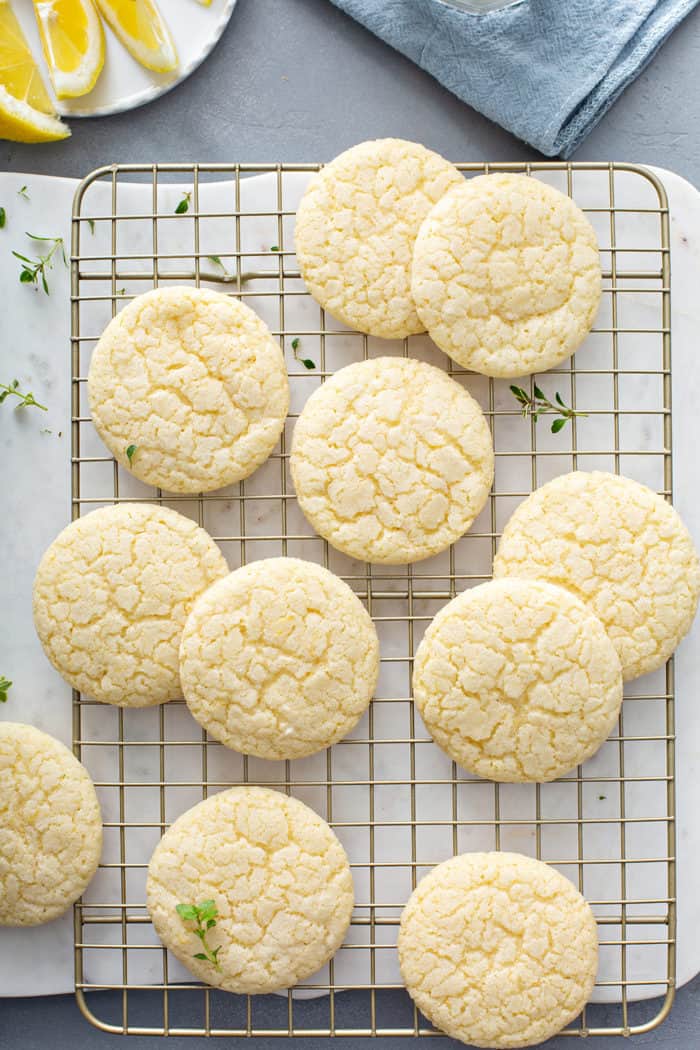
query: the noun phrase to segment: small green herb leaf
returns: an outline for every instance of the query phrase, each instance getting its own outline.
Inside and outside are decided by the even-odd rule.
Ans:
[[[51,247],[46,254],[35,259],[31,259],[16,251],[11,252],[22,264],[19,277],[20,283],[33,284],[38,288],[40,282],[45,293],[49,295],[49,288],[46,274],[48,270],[52,268],[55,254],[59,251],[65,266],[67,261],[62,237],[51,237],[35,235],[27,232],[26,236],[35,241],[50,243]]]
[[[296,337],[291,341],[291,346],[295,359],[301,363],[308,371],[316,368],[315,362],[309,358],[300,357],[298,352],[301,346],[301,342],[300,338]]]
[[[209,962],[220,972],[221,967],[218,957],[222,945],[213,948],[207,941],[208,931],[216,926],[216,918],[218,914],[218,909],[214,900],[206,900],[198,904],[188,904],[184,903],[176,905],[176,911],[183,921],[196,923],[196,927],[192,931],[202,944],[203,951],[194,953],[193,958]]]
[[[7,693],[12,685],[12,681],[3,676],[0,676],[0,703],[5,703],[7,700]]]
[[[525,418],[529,417],[536,423],[540,415],[547,413],[553,413],[559,417],[551,423],[551,432],[557,434],[564,428],[567,422],[575,417],[583,417],[587,414],[577,411],[567,406],[559,392],[555,394],[555,404],[548,398],[537,384],[533,384],[533,396],[528,395],[524,389],[514,385],[510,385],[511,392],[521,406],[521,415]]]
[[[270,247],[270,251],[276,253],[280,251],[280,249],[278,245],[274,245]]]
[[[27,185],[23,185],[17,192],[18,196],[19,196],[28,201],[30,200]]]
[[[6,212],[4,207],[0,207],[0,228],[4,228],[6,224]]]
[[[19,389],[19,383],[16,378],[9,384],[0,384],[0,404],[9,396],[13,396],[19,398],[16,408],[25,407],[34,407],[47,412],[47,406],[37,402],[32,392],[22,393]]]
[[[226,276],[230,276],[230,272],[225,265],[222,260],[218,255],[211,255],[206,257],[212,264],[220,268]]]
[[[191,198],[191,192],[186,192],[175,208],[175,214],[183,214],[188,212]]]
[[[126,449],[126,455],[129,461],[130,466],[134,456],[137,450],[138,446],[135,444],[130,444]]]
[[[87,221],[91,232],[94,236],[95,232],[95,220],[93,219],[88,219]]]

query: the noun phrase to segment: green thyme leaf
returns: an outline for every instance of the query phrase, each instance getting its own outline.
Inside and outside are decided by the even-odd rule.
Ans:
[[[87,221],[91,232],[94,236],[95,232],[95,220],[93,219],[88,219]]]
[[[276,253],[280,251],[280,249],[278,245],[274,245],[270,247],[270,251]]]
[[[47,412],[47,406],[37,402],[32,392],[22,393],[19,389],[19,383],[16,378],[9,384],[0,384],[0,404],[9,396],[13,396],[19,398],[16,408],[25,407],[34,407]]]
[[[175,208],[175,214],[183,214],[188,212],[191,198],[191,192],[186,192]]]
[[[536,423],[541,414],[553,413],[558,417],[551,423],[551,432],[557,434],[564,428],[567,422],[575,417],[585,417],[586,413],[575,410],[567,406],[559,392],[555,394],[555,404],[548,398],[537,384],[533,384],[533,396],[528,395],[524,389],[514,385],[510,385],[511,392],[521,406],[521,413],[524,418],[530,417]]]
[[[7,695],[8,691],[12,685],[12,681],[3,676],[0,676],[0,703],[5,703],[7,700]]]
[[[4,228],[6,224],[6,211],[4,207],[0,207],[0,228]]]
[[[128,459],[130,466],[134,456],[138,448],[137,444],[130,444],[126,449],[126,455]]]
[[[207,961],[220,971],[221,967],[218,956],[221,949],[221,945],[214,948],[208,943],[207,938],[209,931],[215,927],[218,914],[218,909],[214,900],[206,900],[198,904],[189,904],[183,903],[176,905],[176,911],[183,921],[196,923],[196,927],[192,931],[202,944],[203,951],[192,954],[194,958],[203,961]]]
[[[27,188],[26,184],[17,191],[17,195],[28,201],[30,200],[29,193],[28,195]]]

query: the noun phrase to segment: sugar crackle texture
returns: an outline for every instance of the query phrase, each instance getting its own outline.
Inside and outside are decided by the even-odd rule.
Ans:
[[[215,795],[183,814],[164,835],[150,860],[147,885],[147,906],[157,933],[167,948],[201,980],[236,993],[262,993],[291,987],[317,971],[339,948],[349,924],[354,900],[352,879],[345,851],[326,822],[300,801],[270,789],[240,786]],[[220,971],[208,962],[193,958],[202,948],[190,925],[182,920],[175,909],[179,903],[197,903],[212,899],[218,910],[217,925],[210,933],[211,948],[219,948]]]
[[[290,466],[299,504],[310,523],[332,545],[352,557],[371,562],[403,565],[445,550],[468,529],[485,504],[493,481],[494,457],[490,430],[481,409],[468,392],[440,369],[413,359],[383,357],[346,366],[325,382],[308,400],[295,426]]]
[[[379,672],[379,642],[371,618],[349,586],[321,566],[291,557],[259,560],[218,581],[198,599],[186,623],[180,650],[180,669],[183,692],[193,716],[209,733],[233,749],[268,759],[299,758],[329,746],[352,730],[370,702]]]
[[[531,494],[516,510],[504,530],[494,563],[494,575],[545,579],[568,589],[589,605],[606,628],[620,658],[625,680],[632,679],[662,666],[691,627],[700,592],[700,562],[688,531],[674,508],[654,491],[628,478],[602,472],[573,472],[554,479]]]
[[[399,961],[405,985],[420,1010],[433,1025],[455,1039],[482,1048],[515,1048],[536,1045],[557,1033],[578,1015],[592,994],[598,963],[598,946],[595,920],[588,904],[568,879],[541,861],[511,852],[462,854],[440,864],[418,883],[402,914],[398,943]]]
[[[85,695],[101,702],[139,708],[181,697],[178,657],[182,629],[193,602],[206,588],[229,571],[225,559],[211,537],[191,520],[166,507],[126,503],[99,509],[71,523],[50,545],[40,562],[34,582],[33,609],[36,630],[48,658],[65,680]]]
[[[296,219],[295,250],[301,273],[312,296],[333,316],[355,330],[390,339],[402,338],[425,330],[411,297],[410,276],[413,247],[420,225],[432,206],[451,188],[463,183],[463,177],[450,162],[419,144],[398,139],[381,139],[358,144],[334,159],[313,178],[299,206]]]
[[[555,585],[535,580],[501,579],[462,592],[437,614],[419,647],[414,666],[413,687],[416,704],[434,740],[460,765],[483,778],[500,781],[551,781],[589,758],[602,744],[615,724],[622,700],[622,673],[617,653],[604,628],[593,612],[572,594]]]
[[[573,353],[592,327],[601,295],[601,272],[597,239],[591,223],[569,197],[537,179],[519,175],[495,174],[471,178],[445,196],[427,216],[416,239],[411,288],[420,318],[436,344],[463,367],[494,377],[516,377],[551,368]]]
[[[192,493],[220,488],[249,476],[270,455],[282,431],[289,406],[289,385],[282,352],[263,321],[246,304],[220,293],[189,287],[169,287],[145,293],[126,306],[107,326],[92,355],[87,383],[92,417],[98,433],[118,462],[145,483],[178,493]],[[125,450],[134,444],[137,449],[129,461]]]
[[[32,726],[0,721],[0,926],[32,926],[48,922],[62,915],[83,892],[97,869],[102,846],[101,814],[95,789],[85,768],[62,743]]]

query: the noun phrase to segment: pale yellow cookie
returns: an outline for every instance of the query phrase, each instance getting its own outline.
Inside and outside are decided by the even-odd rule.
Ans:
[[[446,549],[468,529],[486,502],[493,481],[494,457],[490,430],[481,409],[468,392],[442,370],[412,359],[383,357],[346,366],[325,382],[308,400],[295,426],[290,465],[299,505],[314,528],[335,547],[354,558],[370,562],[401,564],[417,561]]]
[[[339,155],[313,178],[297,210],[295,237],[296,255],[302,275],[311,294],[330,314],[356,330],[392,340],[424,331],[410,294],[410,276],[413,246],[421,223],[433,205],[450,189],[464,180],[453,164],[419,144],[398,139],[382,139],[360,143]]]
[[[97,869],[102,847],[102,826],[100,809],[94,786],[85,768],[61,742],[30,725],[0,721],[0,926],[34,926],[48,922],[60,916],[81,896]]]
[[[88,392],[94,425],[113,456],[143,482],[172,492],[187,493],[214,490],[245,478],[269,457],[282,431],[289,406],[289,385],[282,352],[263,321],[243,302],[222,294],[192,287],[169,287],[150,291],[134,299],[109,323],[93,352],[88,377]],[[130,459],[126,449],[136,446]]]
[[[615,724],[622,700],[623,686],[619,657],[601,622],[588,607],[563,588],[541,581],[504,578],[462,592],[437,614],[419,646],[414,663],[413,688],[416,705],[433,739],[462,767],[484,778],[506,782],[554,780],[586,760],[601,746]]]
[[[195,600],[205,589],[228,572],[226,561],[211,536],[189,519],[168,508],[150,504],[125,503],[96,510],[73,522],[59,534],[42,557],[34,580],[33,607],[35,628],[48,658],[65,680],[86,696],[99,701],[127,707],[141,707],[161,703],[181,696],[177,655],[185,620]]]
[[[364,606],[347,584],[321,566],[293,558],[274,558],[257,561],[230,574],[209,588],[196,602],[185,625],[180,651],[180,673],[184,696],[194,717],[211,735],[235,750],[268,759],[289,759],[307,756],[338,741],[356,725],[373,695],[379,671],[379,646],[376,630]]]
[[[147,883],[147,906],[156,931],[165,946],[199,979],[232,992],[254,994],[288,988],[308,978],[327,962],[340,946],[350,921],[354,900],[352,879],[346,852],[327,823],[303,803],[282,793],[259,787],[237,787],[214,795],[183,814],[164,835],[150,859]],[[198,904],[211,900],[217,910],[216,925],[207,933],[207,944],[219,963],[195,958],[204,947],[195,934],[196,922],[183,919],[176,909],[178,904]]]
[[[575,472],[555,478],[531,494],[516,510],[506,526],[494,562],[494,576],[540,578],[564,586],[589,605],[605,627],[619,655],[625,680],[629,680],[664,665],[691,626],[700,593],[700,562],[689,533],[674,508],[654,491],[628,478],[602,472]]]
[[[601,271],[597,239],[591,223],[569,197],[535,178],[510,174],[492,174],[469,179],[445,196],[431,211],[421,227],[415,244],[411,289],[421,321],[438,346],[464,367],[493,377],[516,377],[550,369],[572,354],[587,335],[593,323],[601,297]]]
[[[598,965],[597,925],[588,904],[568,879],[546,863],[516,853],[465,853],[442,863],[421,880],[408,901],[401,918],[398,949],[401,972],[409,994],[430,1022],[449,1036],[473,1046],[501,1050],[538,1045],[558,1032],[579,1015],[592,993]]]

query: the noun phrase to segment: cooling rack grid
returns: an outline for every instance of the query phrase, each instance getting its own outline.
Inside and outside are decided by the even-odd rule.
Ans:
[[[581,415],[553,436],[545,419],[523,419],[505,381],[488,380],[457,368],[422,335],[391,344],[345,330],[309,299],[292,251],[295,208],[315,165],[228,164],[113,165],[92,173],[80,185],[75,198],[71,251],[72,516],[124,499],[164,502],[201,523],[219,542],[232,568],[260,557],[289,554],[320,562],[345,579],[367,605],[379,632],[383,662],[375,701],[352,735],[326,752],[301,761],[270,763],[229,752],[199,729],[182,702],[141,710],[112,709],[74,693],[74,747],[95,779],[104,815],[105,849],[98,876],[75,910],[75,979],[79,1005],[91,1022],[109,1031],[138,1034],[356,1036],[434,1034],[401,987],[395,949],[400,910],[416,881],[436,863],[466,849],[514,849],[543,858],[567,874],[591,902],[599,925],[601,964],[595,999],[567,1033],[625,1035],[653,1028],[667,1015],[673,999],[675,968],[674,769],[674,665],[628,686],[618,727],[595,758],[552,785],[497,785],[462,772],[432,744],[409,698],[413,654],[431,617],[457,592],[489,578],[498,537],[513,508],[536,486],[573,468],[614,470],[636,478],[672,499],[669,214],[664,187],[652,173],[630,164],[458,164],[467,177],[492,171],[520,172],[547,181],[573,196],[597,229],[604,277],[603,301],[596,326],[578,356],[535,380],[551,396],[558,391]],[[313,806],[333,826],[350,854],[357,900],[346,944],[320,974],[285,996],[239,997],[198,985],[156,939],[145,908],[145,868],[155,842],[178,814],[210,793],[240,783],[266,784],[290,792]],[[413,355],[443,366],[479,400],[493,430],[497,476],[488,504],[471,530],[444,554],[409,567],[366,566],[337,553],[311,531],[297,507],[288,469],[291,430],[308,393],[343,364],[385,353]],[[140,484],[107,455],[90,422],[85,386],[90,354],[104,325],[130,298],[154,286],[199,283],[240,297],[264,317],[286,353],[293,400],[285,432],[270,460],[244,483],[197,498],[168,495]]]

